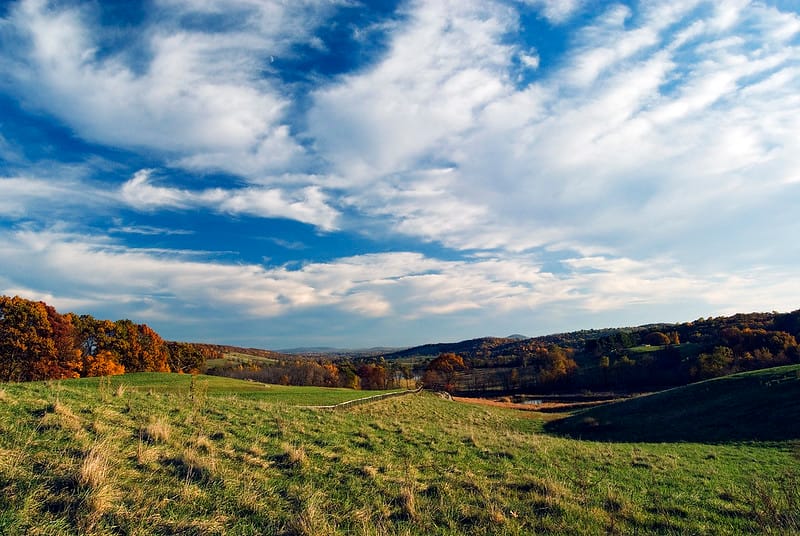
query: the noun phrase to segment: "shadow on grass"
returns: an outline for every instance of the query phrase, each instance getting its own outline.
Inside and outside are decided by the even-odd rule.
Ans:
[[[777,441],[800,440],[800,365],[792,365],[724,377],[580,411],[566,418],[549,422],[545,426],[545,431],[581,439],[616,442],[692,442],[715,443],[751,441]]]

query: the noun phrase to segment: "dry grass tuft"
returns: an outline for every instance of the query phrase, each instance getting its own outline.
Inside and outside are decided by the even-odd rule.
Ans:
[[[362,467],[361,471],[363,475],[370,478],[374,478],[378,475],[379,471],[378,468],[375,467],[371,465],[366,465]]]
[[[404,513],[408,519],[414,521],[418,520],[419,516],[416,506],[416,495],[412,485],[404,485],[400,492],[400,503]]]
[[[119,384],[116,389],[114,393],[114,395],[118,398],[122,398],[125,394],[127,391],[127,387],[123,384]]]
[[[246,452],[251,455],[255,457],[263,457],[267,454],[266,453],[263,448],[256,444],[253,444],[247,448]]]
[[[138,465],[144,467],[149,466],[160,459],[160,454],[157,450],[148,448],[144,441],[140,440],[138,444],[136,456],[136,461]]]
[[[0,402],[8,402],[12,399],[11,398],[8,394],[5,389],[0,389]]]
[[[79,469],[77,479],[80,486],[90,489],[98,489],[106,483],[109,471],[109,462],[103,450],[99,445],[95,445],[86,455]]]
[[[152,443],[165,443],[168,441],[171,434],[171,427],[162,416],[155,418],[151,418],[150,423],[142,428],[140,431],[140,435],[143,440]]]
[[[304,504],[303,510],[297,518],[290,524],[293,531],[299,534],[309,536],[323,536],[333,534],[337,531],[326,515],[324,507],[320,504],[321,500],[318,494],[314,494]]]
[[[800,534],[800,474],[794,473],[786,473],[774,482],[755,481],[752,486],[753,494],[750,507],[762,534]]]
[[[506,521],[506,517],[502,510],[494,504],[490,504],[488,510],[488,515],[491,522],[495,524],[504,524]]]
[[[106,434],[109,432],[110,428],[108,424],[102,421],[95,419],[89,426],[89,430],[98,436]]]
[[[230,522],[229,518],[221,514],[217,514],[212,519],[186,519],[170,520],[157,517],[155,521],[156,528],[152,532],[148,531],[145,533],[166,534],[190,534],[209,535],[222,535],[226,534],[226,528]]]
[[[284,443],[280,446],[284,452],[287,463],[292,466],[297,467],[304,467],[308,462],[308,458],[305,449],[299,445],[293,445],[288,443]]]
[[[41,420],[41,425],[43,429],[53,428],[76,432],[82,429],[82,425],[80,419],[74,414],[70,408],[59,401],[56,401],[48,406]]]
[[[516,486],[524,491],[530,491],[538,495],[549,498],[556,499],[568,498],[571,494],[566,486],[560,482],[551,478],[535,476],[531,476],[522,483]]]
[[[199,434],[196,438],[194,442],[194,447],[201,452],[208,453],[213,449],[213,444],[208,436],[204,434]]]
[[[82,533],[92,532],[102,516],[111,510],[118,499],[118,495],[110,479],[110,462],[107,454],[108,446],[98,442],[87,453],[77,471],[76,480],[79,488],[85,491],[85,496],[78,512],[79,516],[78,523]]]
[[[186,485],[193,483],[210,483],[214,478],[216,466],[213,459],[200,455],[193,450],[187,449],[179,456],[166,460],[167,464],[172,466],[185,481]]]

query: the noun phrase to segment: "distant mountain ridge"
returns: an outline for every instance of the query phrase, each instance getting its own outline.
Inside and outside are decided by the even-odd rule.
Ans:
[[[276,350],[282,354],[297,355],[318,355],[322,356],[329,355],[341,356],[348,355],[352,356],[354,355],[361,356],[378,355],[400,351],[404,347],[372,347],[368,348],[352,349],[322,346],[316,347],[300,347]]]
[[[589,329],[525,338],[520,335],[511,335],[507,337],[485,337],[449,343],[423,344],[383,355],[388,360],[411,357],[434,357],[442,353],[452,352],[469,358],[489,358],[501,355],[514,355],[528,351],[531,347],[555,345],[580,351],[584,349],[587,341],[597,340],[622,334],[642,335],[654,331],[674,331],[678,333],[680,340],[701,339],[713,340],[723,328],[735,328],[762,329],[783,331],[800,337],[800,310],[787,313],[760,313],[739,313],[729,316],[701,318],[694,321],[678,323],[651,323],[638,326],[611,328]]]
[[[520,341],[513,338],[484,337],[451,343],[435,343],[418,346],[387,354],[384,357],[388,360],[409,357],[425,357],[436,356],[442,353],[455,353],[461,355],[478,355],[490,353],[499,348],[509,346]]]

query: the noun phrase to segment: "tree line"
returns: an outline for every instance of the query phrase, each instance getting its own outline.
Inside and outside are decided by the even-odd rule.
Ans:
[[[166,342],[146,324],[138,324],[126,319],[114,321],[97,319],[90,315],[62,314],[45,302],[28,300],[20,297],[0,296],[0,381],[28,381],[112,375],[128,372],[197,372],[203,369],[206,359],[218,357],[206,348],[188,343]]]
[[[505,393],[618,390],[623,391],[641,391],[681,385],[732,373],[800,362],[800,310],[789,313],[761,313],[739,314],[727,317],[711,317],[678,324],[652,324],[638,327],[580,331],[521,340],[488,337],[453,343],[421,346],[386,355],[387,360],[412,360],[417,374],[426,385],[464,395],[487,395]]]
[[[266,363],[254,362],[243,364],[223,364],[207,369],[209,374],[241,379],[247,379],[271,384],[326,387],[341,387],[353,389],[382,390],[415,386],[414,377],[411,367],[395,362],[388,362],[382,358],[355,360],[344,357],[335,359],[313,358],[293,358],[286,356]]]
[[[289,356],[269,351],[216,345],[165,341],[146,324],[137,324],[129,320],[101,320],[88,315],[62,314],[43,302],[0,296],[0,381],[25,381],[85,377],[145,371],[197,373],[202,372],[275,384],[372,389],[411,387],[418,382],[429,388],[467,394],[530,392],[542,393],[569,390],[647,390],[689,383],[730,373],[800,362],[800,310],[790,313],[756,313],[704,319],[678,324],[655,324],[629,328],[582,331],[521,340],[489,338],[420,347],[385,356],[312,358]],[[260,358],[245,364],[220,359],[233,351]],[[414,353],[437,351],[438,355],[423,357]],[[206,367],[210,359],[218,360],[212,367]]]

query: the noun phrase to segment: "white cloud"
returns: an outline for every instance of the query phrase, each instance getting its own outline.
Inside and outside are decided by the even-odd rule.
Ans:
[[[540,57],[534,52],[530,54],[522,53],[519,54],[519,58],[521,63],[527,68],[532,70],[536,70],[539,66],[540,62]]]
[[[121,197],[124,202],[141,210],[145,210],[164,207],[185,208],[189,205],[193,194],[184,190],[156,186],[152,185],[150,181],[152,170],[145,169],[136,172],[132,178],[123,184],[120,190]]]
[[[262,77],[265,57],[287,51],[293,38],[304,39],[321,19],[313,14],[328,12],[333,4],[288,4],[245,2],[226,3],[226,9],[247,11],[244,26],[227,32],[205,33],[183,29],[177,22],[188,15],[222,8],[220,3],[169,2],[171,8],[160,13],[174,15],[145,28],[140,38],[147,49],[100,55],[88,8],[53,7],[43,0],[25,0],[11,10],[10,22],[31,47],[17,50],[17,55],[3,62],[22,99],[66,121],[84,139],[127,148],[155,150],[176,163],[194,169],[217,169],[250,175],[285,169],[304,155],[287,128],[286,108],[291,101]],[[127,53],[143,58],[144,67],[135,69],[129,65]]]
[[[414,1],[408,9],[408,24],[401,26],[392,39],[386,59],[366,73],[345,76],[339,83],[313,92],[314,105],[309,113],[310,133],[316,141],[317,149],[335,166],[338,173],[354,182],[366,181],[385,174],[406,171],[438,147],[445,146],[450,138],[473,127],[477,116],[486,105],[508,91],[507,71],[514,51],[512,46],[500,43],[501,38],[517,21],[507,8],[491,2],[453,1],[436,2]]]
[[[153,185],[151,180],[152,170],[141,170],[121,186],[119,195],[123,202],[137,209],[146,211],[165,208],[184,209],[191,207],[202,207],[229,214],[245,214],[266,218],[287,218],[316,226],[323,230],[328,231],[336,229],[339,216],[338,211],[330,206],[327,195],[318,187],[314,186],[290,190],[261,187],[256,186],[230,190],[215,188],[197,191]]]
[[[557,24],[565,22],[584,4],[584,0],[521,0],[525,3],[534,6],[541,10],[543,15],[551,22]]]
[[[516,51],[505,36],[516,32],[517,18],[498,4],[464,2],[442,14],[443,4],[416,2],[410,6],[407,24],[395,30],[385,59],[372,69],[344,77],[334,86],[315,92],[310,124],[319,152],[332,163],[350,204],[360,212],[386,220],[393,230],[459,249],[501,249],[516,251],[565,242],[614,250],[631,257],[665,248],[686,263],[698,263],[693,244],[708,239],[705,220],[735,228],[742,224],[736,213],[769,204],[791,210],[783,188],[794,183],[800,151],[797,63],[798,46],[775,40],[770,22],[781,20],[781,35],[792,36],[798,16],[753,3],[723,6],[695,0],[667,4],[650,1],[636,7],[636,16],[626,7],[613,7],[583,31],[559,67],[539,74],[527,88],[512,85],[510,59]],[[730,263],[733,238],[714,239],[714,255],[720,264]],[[440,89],[466,73],[480,82],[480,86],[458,85],[454,95]],[[772,223],[762,218],[747,225],[762,225],[762,233],[773,232]],[[462,54],[449,54],[457,42]]]
[[[135,311],[146,321],[177,320],[188,310],[209,318],[223,314],[228,318],[273,317],[294,312],[334,309],[363,318],[390,316],[402,321],[476,311],[486,314],[531,313],[544,307],[554,310],[616,311],[640,304],[665,305],[697,299],[726,310],[752,304],[754,295],[777,308],[793,308],[792,298],[800,289],[797,282],[769,270],[749,274],[689,276],[667,259],[652,258],[645,261],[597,256],[568,259],[562,263],[566,271],[559,275],[543,271],[535,258],[527,257],[442,261],[415,253],[370,254],[337,259],[327,263],[309,263],[298,269],[222,263],[204,258],[202,253],[125,248],[108,239],[55,231],[19,231],[0,235],[0,255],[11,262],[0,281],[0,293],[18,294],[68,307],[112,306],[128,312]]]
[[[113,202],[113,194],[84,181],[86,170],[80,166],[54,165],[41,168],[31,167],[27,173],[15,173],[10,176],[0,177],[0,216],[15,220],[28,218],[35,219],[43,218],[48,219],[67,211],[83,210],[90,206],[105,205]]]

